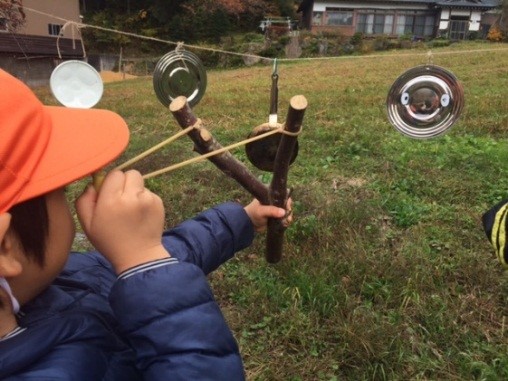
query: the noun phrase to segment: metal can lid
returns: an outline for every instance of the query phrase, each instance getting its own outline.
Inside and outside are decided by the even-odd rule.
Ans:
[[[104,86],[100,74],[89,64],[83,61],[75,60],[61,62],[53,71],[50,77],[50,88],[52,93],[59,102],[66,107],[81,108],[90,108],[97,104],[102,96]]]
[[[386,103],[389,122],[399,131],[412,138],[423,139],[435,137],[443,134],[456,122],[464,106],[464,94],[462,85],[452,73],[440,67],[432,65],[423,65],[408,70],[396,79],[388,94]]]
[[[157,62],[153,76],[153,86],[157,97],[162,104],[167,107],[173,100],[179,96],[185,96],[190,106],[196,105],[201,99],[205,93],[207,82],[206,72],[204,66],[198,56],[186,50],[176,50],[166,54]]]

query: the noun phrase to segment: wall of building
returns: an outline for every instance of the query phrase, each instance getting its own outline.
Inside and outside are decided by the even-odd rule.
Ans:
[[[382,34],[390,36],[414,35],[420,38],[434,36],[437,29],[438,12],[430,9],[424,4],[399,4],[395,7],[393,3],[386,2],[366,3],[346,1],[340,2],[327,2],[322,1],[314,3],[311,31],[316,32],[334,32],[346,36],[353,36],[357,31],[369,35],[378,35]]]
[[[482,11],[476,9],[453,8],[438,10],[432,10],[425,4],[395,2],[327,1],[315,1],[313,10],[306,10],[307,16],[311,18],[310,23],[311,29],[314,33],[325,32],[334,32],[346,36],[352,36],[357,30],[367,34],[382,34],[392,36],[397,36],[409,34],[424,38],[447,35],[450,31],[458,39],[467,38],[471,32],[479,32],[485,28],[485,22],[482,16]],[[332,12],[341,17],[346,17],[338,15],[349,12],[353,15],[346,20],[333,21],[329,18]],[[379,20],[378,31],[372,31],[371,25],[374,21],[362,15],[371,14]],[[411,17],[413,11],[418,18],[414,18],[415,25],[403,27],[404,21]],[[383,21],[383,13],[387,15],[384,28],[379,26]],[[420,31],[422,22],[424,25],[424,32]],[[421,21],[424,16],[426,21]],[[391,30],[389,26],[394,26]]]
[[[62,29],[66,22],[57,18],[59,18],[76,22],[81,22],[79,8],[79,0],[23,0],[23,7],[34,9],[57,17],[52,17],[33,12],[27,9],[25,10],[26,20],[24,28],[18,32],[29,35],[50,36],[58,37],[59,31],[62,37],[79,39],[79,34],[75,32],[74,37],[70,26],[65,28],[62,33]]]
[[[363,3],[355,1],[351,1],[347,2],[343,1],[338,2],[328,1],[325,2],[315,1],[314,6],[314,12],[323,12],[327,8],[338,8],[361,9],[394,9],[394,3],[384,3],[380,2],[372,3]],[[398,3],[396,6],[397,9],[404,10],[424,10],[429,8],[426,5],[420,4],[404,4]]]
[[[50,75],[56,65],[61,62],[61,61],[46,57],[35,58],[28,60],[24,57],[19,57],[0,53],[0,67],[4,70],[10,73],[20,79],[29,86],[33,88],[48,85],[49,81]]]

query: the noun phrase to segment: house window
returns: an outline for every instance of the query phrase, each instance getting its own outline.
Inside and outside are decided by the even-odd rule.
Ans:
[[[314,25],[322,25],[323,16],[323,12],[313,12],[313,16],[312,23]]]
[[[365,34],[373,34],[374,15],[372,14],[360,14],[358,20],[356,32],[361,32]]]
[[[429,16],[429,15],[425,17],[424,36],[433,36],[434,34],[435,24],[435,20],[433,16]]]
[[[385,15],[384,24],[384,28],[382,33],[387,34],[393,34],[393,27],[394,15]]]
[[[392,34],[393,30],[394,14],[387,14],[380,12],[376,12],[372,11],[372,13],[363,13],[359,14],[356,30],[357,32],[361,32],[365,34]]]
[[[333,26],[347,26],[353,24],[353,10],[335,9],[327,9],[327,20],[326,24]]]
[[[61,30],[63,26],[64,25],[56,24],[48,24],[48,31],[49,35],[59,36]]]
[[[398,14],[396,24],[396,34],[399,35],[410,34],[421,37],[428,36],[432,36],[434,32],[434,27],[435,21],[434,17],[430,15],[420,14],[415,12],[411,14]]]
[[[450,20],[449,35],[450,40],[463,40],[466,38],[468,29],[469,21],[469,17],[462,17],[452,16]]]

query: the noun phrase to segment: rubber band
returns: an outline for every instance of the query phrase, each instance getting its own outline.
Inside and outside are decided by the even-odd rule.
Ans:
[[[115,170],[122,170],[127,167],[144,158],[154,152],[165,146],[194,129],[199,129],[202,125],[201,119],[198,119],[195,124],[184,129],[167,139],[145,151],[131,159],[116,167]]]
[[[284,130],[283,125],[279,123],[277,128],[271,129],[261,134],[230,145],[184,161],[143,175],[143,178],[146,179],[154,177],[182,167],[205,159],[225,152],[238,147],[267,137],[279,133],[285,134],[290,136],[297,137],[302,131],[301,127],[298,132],[292,132]],[[167,144],[167,141],[166,141],[154,146],[158,148],[148,150],[144,153],[133,159],[117,167],[116,169],[122,169],[136,161],[138,161],[140,156],[145,157],[163,145]],[[201,127],[201,120],[199,119],[194,125],[183,130],[178,137],[186,133],[192,129]],[[264,127],[269,127],[269,123],[265,123],[258,126],[257,128]],[[167,140],[173,139],[171,138]]]
[[[293,137],[295,137],[299,136],[302,131],[302,128],[298,129],[300,130],[294,132],[288,131],[284,129],[281,130],[280,133]]]
[[[264,128],[272,130],[272,129],[275,130],[280,133],[286,135],[293,137],[295,137],[299,136],[302,131],[302,130],[301,126],[298,131],[293,132],[285,130],[284,127],[286,125],[279,123],[272,124],[268,123],[263,123],[257,126],[254,130],[262,129]]]
[[[144,179],[146,179],[154,177],[182,167],[193,163],[201,161],[208,158],[225,152],[238,147],[249,143],[255,141],[260,140],[274,134],[279,133],[283,130],[281,128],[277,128],[254,137],[250,138],[244,140],[216,150],[207,153],[187,160],[180,163],[174,164],[164,168],[149,173],[143,176]]]

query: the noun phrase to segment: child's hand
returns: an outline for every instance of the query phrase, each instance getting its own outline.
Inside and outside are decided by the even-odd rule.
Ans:
[[[169,257],[168,253],[161,244],[161,237],[164,225],[164,209],[162,201],[159,197],[144,187],[144,180],[138,171],[128,171],[124,173],[119,171],[113,171],[107,175],[99,193],[90,185],[75,203],[81,225],[91,242],[112,264],[118,274],[134,266],[154,260]]]
[[[291,198],[289,198],[286,205],[287,211],[285,209],[274,206],[266,205],[261,205],[257,199],[254,199],[251,203],[244,207],[245,210],[252,222],[254,226],[255,232],[261,232],[265,230],[268,222],[268,218],[284,218],[283,222],[287,227],[292,221],[292,202]]]

